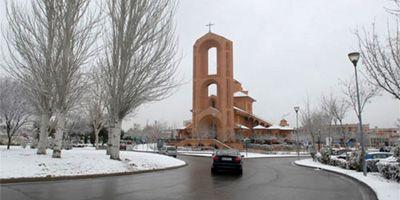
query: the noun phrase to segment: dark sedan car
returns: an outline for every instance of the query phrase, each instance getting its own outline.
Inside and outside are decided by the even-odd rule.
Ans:
[[[211,173],[214,174],[221,170],[228,170],[237,172],[240,176],[242,173],[242,157],[239,151],[237,150],[231,149],[227,149],[229,150],[218,150],[214,153],[212,157],[213,163],[211,169]]]

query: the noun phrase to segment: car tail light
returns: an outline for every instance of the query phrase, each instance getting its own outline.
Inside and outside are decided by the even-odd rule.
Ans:
[[[236,162],[240,162],[241,160],[241,156],[236,156],[238,157],[235,157],[234,161]]]
[[[215,161],[219,160],[217,159],[219,158],[215,155],[211,158]]]

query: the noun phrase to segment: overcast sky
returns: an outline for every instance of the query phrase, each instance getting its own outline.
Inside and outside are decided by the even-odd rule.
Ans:
[[[347,53],[357,50],[357,42],[353,32],[359,27],[364,27],[370,28],[372,22],[376,21],[379,32],[386,32],[385,26],[390,17],[383,8],[392,5],[386,0],[273,0],[181,0],[176,17],[180,49],[183,56],[179,69],[181,74],[188,83],[182,86],[173,96],[166,100],[146,105],[141,108],[135,117],[124,124],[125,128],[131,127],[133,122],[144,124],[148,121],[160,120],[181,126],[183,120],[191,119],[192,93],[192,50],[195,40],[208,32],[207,23],[211,22],[215,24],[212,28],[213,32],[233,41],[234,63],[234,75],[257,101],[254,105],[254,113],[274,123],[278,123],[281,118],[288,114],[289,123],[294,124],[295,115],[292,107],[299,104],[301,108],[308,94],[313,104],[318,104],[322,94],[327,94],[331,91],[338,95],[342,94],[338,84],[340,79],[347,79],[354,75],[353,68],[347,57]],[[364,114],[364,121],[372,126],[387,127],[394,127],[395,118],[400,118],[400,103],[388,95],[384,94],[375,98],[366,106]],[[345,122],[356,123],[356,117],[353,111],[349,111]]]
[[[290,125],[295,123],[294,105],[298,105],[302,108],[308,95],[316,107],[322,94],[329,94],[331,90],[336,95],[342,95],[339,85],[339,79],[348,79],[354,75],[353,67],[347,57],[348,53],[357,49],[357,42],[353,32],[358,28],[366,27],[370,28],[373,21],[377,23],[378,32],[385,32],[390,15],[385,12],[385,8],[391,5],[389,0],[239,0],[180,0],[176,16],[177,32],[179,39],[180,53],[183,57],[179,68],[179,74],[186,82],[168,99],[142,106],[135,115],[123,123],[124,130],[132,127],[134,123],[144,124],[157,120],[180,126],[184,120],[191,119],[192,93],[192,51],[195,40],[208,32],[207,23],[211,22],[215,24],[212,28],[213,32],[233,41],[234,63],[234,75],[257,101],[254,105],[254,113],[269,121],[276,123],[283,117],[289,120]],[[367,105],[363,114],[364,121],[372,126],[387,127],[393,127],[396,118],[400,118],[400,102],[383,92],[382,95],[373,99],[371,103]],[[356,123],[356,114],[350,110],[344,122],[349,123]],[[4,12],[4,0],[0,4],[1,11],[0,23],[4,25],[5,19]],[[0,44],[4,50],[3,40]]]

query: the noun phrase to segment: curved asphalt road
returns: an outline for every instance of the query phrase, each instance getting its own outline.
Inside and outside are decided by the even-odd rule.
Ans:
[[[331,173],[292,165],[293,158],[265,159],[248,159],[244,161],[244,167],[243,176],[239,177],[231,174],[223,174],[212,177],[210,171],[211,162],[210,158],[183,156],[179,157],[188,163],[187,167],[171,170],[125,176],[104,177],[100,178],[75,180],[12,184],[4,184],[0,186],[0,200],[56,200],[89,199],[93,200],[102,199],[118,199],[122,200],[147,199],[235,199],[247,200],[256,199],[287,200],[291,199],[318,200],[324,199],[341,200],[374,199],[374,196],[370,190],[351,179]]]

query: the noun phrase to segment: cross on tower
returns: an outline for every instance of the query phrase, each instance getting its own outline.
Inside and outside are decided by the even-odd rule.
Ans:
[[[208,26],[209,28],[209,32],[211,32],[211,26],[215,25],[213,24],[210,22],[210,23],[205,26]]]

